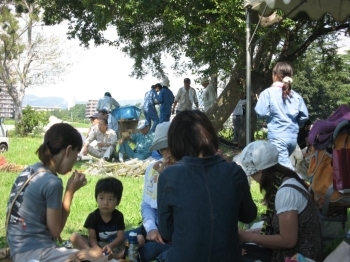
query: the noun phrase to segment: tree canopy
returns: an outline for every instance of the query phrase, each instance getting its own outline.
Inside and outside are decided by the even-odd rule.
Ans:
[[[69,21],[69,37],[78,38],[84,46],[106,44],[118,47],[134,60],[133,75],[140,78],[149,72],[158,77],[165,74],[162,61],[170,55],[175,61],[173,66],[179,73],[189,70],[198,75],[205,76],[217,76],[223,79],[230,79],[225,82],[226,86],[213,108],[207,112],[217,130],[232,112],[235,105],[239,99],[239,95],[244,88],[245,78],[245,11],[243,7],[243,0],[195,0],[191,1],[183,0],[172,0],[168,1],[160,0],[149,1],[143,0],[86,0],[82,1],[56,0],[39,0],[44,10],[44,20],[46,24],[54,24],[65,20]],[[252,46],[252,97],[271,84],[271,68],[276,61],[286,61],[296,65],[298,58],[304,58],[306,51],[315,43],[323,43],[329,36],[336,37],[337,32],[350,32],[350,18],[342,22],[335,21],[330,15],[326,15],[318,21],[311,21],[306,14],[301,13],[292,19],[285,19],[263,39]],[[260,27],[252,42],[253,43],[281,20],[284,13],[278,11],[269,17],[263,19]],[[116,30],[118,37],[109,40],[104,33],[109,27]],[[325,51],[331,47],[318,44],[318,49]],[[253,24],[257,23],[258,19],[253,19]]]
[[[54,37],[46,37],[35,29],[40,20],[40,8],[37,2],[33,0],[16,0],[14,1],[3,1],[0,6],[0,86],[6,87],[6,90],[13,100],[15,111],[14,116],[18,123],[22,120],[22,102],[26,88],[41,85],[48,82],[51,82],[65,70],[67,63],[61,60],[62,51],[58,43],[58,39]]]

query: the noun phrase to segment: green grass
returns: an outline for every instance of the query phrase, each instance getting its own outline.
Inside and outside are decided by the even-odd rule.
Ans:
[[[91,125],[89,121],[89,123],[73,122],[69,122],[69,124],[73,126],[75,128],[89,128]]]
[[[94,176],[87,174],[87,185],[76,192],[72,203],[70,216],[68,219],[66,226],[61,235],[62,239],[67,240],[72,232],[87,233],[83,225],[88,214],[94,210],[97,206],[94,196],[94,189],[97,181],[102,176]],[[124,214],[125,222],[127,229],[137,227],[141,221],[140,203],[141,203],[143,184],[143,177],[139,178],[125,177],[120,177],[124,187],[123,196],[118,209]],[[42,142],[42,138],[26,138],[10,137],[10,150],[3,154],[9,163],[15,163],[21,165],[33,164],[38,161],[35,151]],[[4,211],[0,213],[0,248],[4,246],[4,239],[5,231],[4,227],[5,221],[7,201],[13,182],[19,173],[7,172],[0,172],[0,190],[3,201],[0,202],[0,210]],[[258,216],[255,221],[260,221],[260,216],[265,210],[265,206],[261,204],[262,197],[257,183],[251,180],[251,194],[258,208]],[[339,244],[341,240],[335,240],[326,247],[326,252],[329,253]],[[75,168],[81,170],[85,168],[81,161],[75,164]],[[60,176],[65,187],[69,175],[64,176]],[[247,225],[240,224],[240,228],[246,228]],[[350,222],[347,222],[346,229],[350,227]],[[225,153],[230,154],[232,150],[226,152]]]

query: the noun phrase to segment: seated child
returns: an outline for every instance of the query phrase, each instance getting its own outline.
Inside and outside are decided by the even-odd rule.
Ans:
[[[118,210],[116,208],[119,204],[121,200],[123,188],[121,181],[113,177],[106,177],[98,181],[95,188],[95,198],[99,208],[89,214],[83,226],[88,229],[88,239],[76,233],[71,234],[70,240],[75,248],[79,249],[83,249],[91,247],[94,248],[101,248],[103,253],[113,254],[114,258],[120,258],[118,255],[119,251],[124,250],[124,231],[125,227],[123,214]]]

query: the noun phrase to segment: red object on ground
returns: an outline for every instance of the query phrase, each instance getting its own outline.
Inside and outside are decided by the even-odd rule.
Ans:
[[[0,159],[0,166],[7,164],[7,159],[6,161],[5,157],[1,156]]]

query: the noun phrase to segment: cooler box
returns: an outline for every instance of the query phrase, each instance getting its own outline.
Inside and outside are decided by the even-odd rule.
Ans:
[[[120,107],[113,110],[112,111],[111,113],[113,117],[117,120],[124,119],[126,120],[139,119],[141,113],[141,109],[135,106],[123,106],[125,107]]]
[[[124,120],[122,119],[118,121],[119,127],[118,134],[118,138],[120,138],[122,137],[122,133],[128,131],[129,129],[133,129],[132,130],[135,134],[138,123],[139,120]]]

